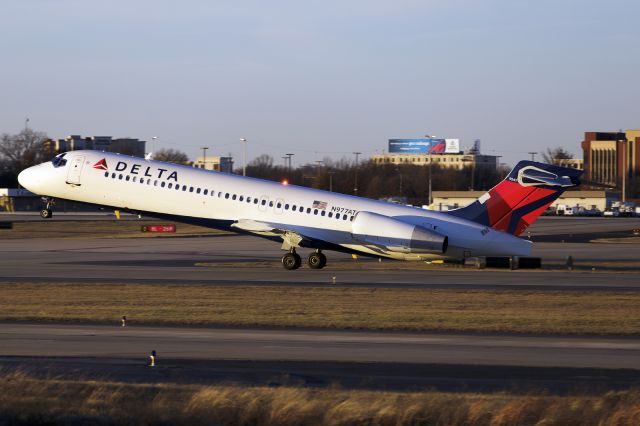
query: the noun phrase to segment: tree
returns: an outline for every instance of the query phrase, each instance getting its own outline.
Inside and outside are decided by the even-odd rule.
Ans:
[[[5,186],[13,186],[17,185],[17,176],[19,172],[29,167],[46,161],[48,156],[43,147],[43,142],[48,139],[47,135],[42,132],[38,132],[31,129],[25,129],[16,135],[4,134],[0,135],[0,179]]]
[[[566,159],[573,159],[573,154],[567,151],[561,147],[557,147],[553,149],[547,148],[546,152],[542,153],[543,159],[546,163],[553,164],[557,162],[557,160]]]
[[[186,165],[192,165],[186,153],[178,150],[170,149],[160,149],[153,155],[153,159],[156,160],[171,163]]]

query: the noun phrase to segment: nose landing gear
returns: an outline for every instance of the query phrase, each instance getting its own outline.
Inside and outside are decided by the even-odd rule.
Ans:
[[[51,218],[53,213],[52,208],[52,207],[55,203],[54,199],[50,198],[45,198],[46,203],[46,207],[40,211],[40,216],[44,219],[49,219]]]

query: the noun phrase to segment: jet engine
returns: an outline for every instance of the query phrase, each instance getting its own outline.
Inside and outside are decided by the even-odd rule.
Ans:
[[[421,226],[408,223],[386,216],[370,212],[358,212],[352,223],[352,234],[355,239],[364,244],[379,246],[389,251],[401,253],[428,253],[443,254],[447,251],[448,237],[439,233]]]

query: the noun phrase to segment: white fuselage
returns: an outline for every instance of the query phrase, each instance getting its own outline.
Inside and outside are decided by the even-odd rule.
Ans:
[[[347,251],[405,260],[448,258],[459,260],[470,256],[530,256],[531,243],[503,232],[444,213],[341,194],[194,168],[99,151],[73,151],[65,155],[66,164],[56,167],[50,162],[31,167],[20,174],[20,183],[29,190],[40,195],[89,203],[165,217],[230,230],[238,230],[230,225],[240,221],[282,225],[282,229],[294,229]],[[444,254],[400,253],[365,244],[352,235],[352,219],[359,212],[370,212],[433,230],[448,237],[448,248]]]

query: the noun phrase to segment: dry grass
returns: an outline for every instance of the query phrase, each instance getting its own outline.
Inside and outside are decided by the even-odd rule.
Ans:
[[[397,392],[354,391],[332,389],[280,388],[162,384],[133,384],[74,380],[38,379],[19,373],[0,375],[0,424],[178,424],[317,425],[398,425],[402,424],[429,425],[485,425],[490,426],[525,425],[640,425],[640,391],[611,392],[596,396],[543,396],[539,395],[517,396],[502,394],[456,394],[436,392],[401,393]]]
[[[141,226],[153,224],[174,224],[176,223],[157,220],[114,220],[78,221],[65,220],[61,221],[40,221],[14,222],[12,230],[0,229],[0,239],[53,238],[75,239],[80,238],[117,238],[189,236],[227,234],[227,232],[197,226],[182,224],[177,224],[177,233],[157,233],[141,232]]]
[[[302,327],[395,330],[535,333],[640,335],[640,294],[606,292],[510,291],[339,288],[331,287],[266,287],[236,286],[120,284],[58,284],[8,283],[0,285],[0,320],[22,320],[68,322],[117,322],[121,315],[126,315],[132,323],[286,327]]]

